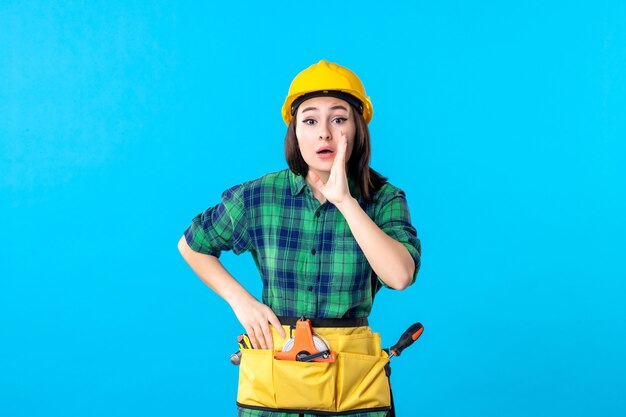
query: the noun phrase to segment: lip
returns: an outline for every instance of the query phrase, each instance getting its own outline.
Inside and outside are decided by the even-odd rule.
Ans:
[[[328,146],[324,146],[317,149],[316,152],[317,157],[321,159],[330,159],[334,158],[335,152],[335,151],[332,147]],[[322,152],[324,151],[328,151],[330,152],[322,153]]]
[[[323,151],[329,151],[334,152],[334,149],[330,146],[322,146],[316,150],[316,153],[319,153]]]

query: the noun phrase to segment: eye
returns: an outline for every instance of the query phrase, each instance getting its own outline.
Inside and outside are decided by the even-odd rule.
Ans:
[[[301,122],[308,125],[313,125],[317,122],[315,120],[311,119],[306,119]]]
[[[333,122],[337,124],[342,124],[347,121],[347,119],[342,117],[338,117],[334,119],[333,118]]]

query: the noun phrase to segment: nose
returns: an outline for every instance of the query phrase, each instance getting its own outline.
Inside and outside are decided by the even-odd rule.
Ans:
[[[325,140],[327,141],[331,139],[331,135],[329,126],[325,123],[320,123],[319,126],[319,139],[321,140]]]

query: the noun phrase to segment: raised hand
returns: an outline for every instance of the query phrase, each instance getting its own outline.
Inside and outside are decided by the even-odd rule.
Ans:
[[[348,184],[346,170],[346,157],[348,142],[345,133],[341,130],[341,136],[338,144],[337,153],[333,162],[328,180],[325,183],[314,171],[309,171],[313,186],[322,193],[327,200],[336,205],[338,205],[348,200],[351,196]]]

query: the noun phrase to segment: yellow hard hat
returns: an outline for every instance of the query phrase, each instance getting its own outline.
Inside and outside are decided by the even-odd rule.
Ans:
[[[347,68],[325,60],[322,60],[299,73],[293,80],[290,86],[289,91],[282,109],[282,115],[286,125],[290,123],[295,111],[301,102],[309,98],[326,95],[343,99],[356,107],[363,117],[366,123],[369,123],[373,115],[373,109],[370,99],[366,94],[364,87],[357,75]]]

